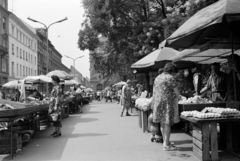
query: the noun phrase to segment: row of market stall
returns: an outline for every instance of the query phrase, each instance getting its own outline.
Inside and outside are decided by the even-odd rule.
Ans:
[[[51,75],[57,75],[62,80],[61,84],[70,85],[68,86],[80,84],[74,80],[66,80],[70,74],[65,73],[62,71],[54,71],[45,76],[44,75],[36,76],[29,76],[22,80],[9,82],[2,86],[5,88],[19,88],[21,92],[22,101],[15,101],[4,99],[0,99],[0,154],[10,153],[13,159],[13,153],[17,152],[26,143],[34,136],[34,134],[40,130],[43,130],[50,126],[51,121],[49,121],[48,109],[49,109],[50,98],[46,97],[42,99],[27,99],[26,92],[26,88],[37,88],[36,85],[37,84],[51,83]],[[80,113],[83,111],[81,109],[84,104],[90,103],[90,97],[86,95],[76,94],[65,94],[62,101],[61,118],[65,119],[70,115],[68,114]],[[79,86],[84,90],[89,91],[93,91],[83,86]]]
[[[168,62],[175,62],[179,69],[183,69],[194,68],[198,64],[226,63],[230,59],[235,62],[235,55],[240,55],[239,49],[240,29],[240,1],[236,0],[219,0],[219,1],[201,10],[189,19],[181,26],[173,34],[160,44],[159,49],[151,53],[132,65],[132,69],[136,70],[137,73],[146,73],[146,75],[163,67]],[[213,160],[219,160],[219,146],[224,150],[233,152],[240,148],[240,140],[235,136],[239,136],[239,127],[236,122],[240,121],[240,115],[237,90],[237,76],[234,70],[232,72],[233,82],[227,82],[233,84],[234,99],[224,102],[196,101],[197,98],[192,96],[184,101],[179,101],[178,106],[179,115],[182,122],[185,122],[192,127],[191,132],[193,140],[193,154],[200,160],[206,161]],[[151,112],[151,98],[141,98],[136,101],[136,107],[139,108],[139,126],[143,128],[143,132],[148,131],[148,117]],[[198,93],[200,89],[195,87],[194,93]],[[221,137],[221,141],[219,143],[219,137]],[[216,127],[220,126],[220,130]],[[187,127],[185,131],[189,131]],[[194,112],[187,112],[189,111],[196,111]]]

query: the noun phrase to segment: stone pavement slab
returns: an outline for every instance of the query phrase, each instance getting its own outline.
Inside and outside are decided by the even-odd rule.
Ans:
[[[126,117],[120,117],[121,108],[116,102],[110,103],[94,101],[88,105],[84,105],[83,114],[73,114],[68,118],[63,120],[62,136],[57,138],[50,137],[50,134],[53,130],[53,126],[43,131],[38,132],[32,141],[25,146],[21,153],[16,155],[14,158],[15,161],[198,161],[192,154],[192,142],[191,137],[183,133],[174,133],[171,135],[171,139],[179,149],[179,151],[166,152],[162,150],[162,144],[158,143],[152,143],[150,140],[150,133],[143,133],[138,124],[138,117],[136,111],[133,111],[132,116]]]

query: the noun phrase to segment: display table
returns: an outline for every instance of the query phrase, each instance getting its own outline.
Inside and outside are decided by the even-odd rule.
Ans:
[[[14,107],[16,109],[6,110],[1,110],[0,113],[0,122],[10,122],[11,124],[11,158],[13,158],[13,124],[14,120],[15,120],[24,116],[35,113],[40,111],[47,110],[49,106],[48,104],[40,105],[26,105],[22,103],[18,102],[15,102],[7,100],[0,100],[0,103],[6,103]]]
[[[240,118],[234,118],[236,117],[228,118],[222,118],[202,119],[197,119],[199,118],[181,116],[182,119],[190,122],[193,123],[193,134],[192,132],[193,140],[193,153],[199,160],[204,161],[219,161],[218,146],[217,123],[220,122],[225,122],[227,125],[229,122],[229,125],[233,122],[240,121]],[[233,127],[231,126],[227,126],[227,139],[225,140],[227,143],[231,148],[233,143],[231,138],[232,137],[232,133]]]
[[[215,103],[211,103],[197,104],[178,104],[179,108],[179,113],[183,112],[184,111],[194,111],[192,110],[200,111],[204,109],[206,107],[226,107],[226,102],[213,102]]]

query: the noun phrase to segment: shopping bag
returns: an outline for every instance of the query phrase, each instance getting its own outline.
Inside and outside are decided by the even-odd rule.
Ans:
[[[174,120],[173,120],[175,124],[179,122],[180,122],[179,113],[178,103],[178,99],[175,98],[174,101]]]

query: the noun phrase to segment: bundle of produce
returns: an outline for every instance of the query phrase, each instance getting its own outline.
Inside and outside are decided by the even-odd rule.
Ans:
[[[138,98],[137,100],[136,98],[135,105],[135,106],[141,110],[146,111],[150,109],[151,108],[152,98]]]
[[[226,108],[222,108],[210,107],[206,107],[205,110],[206,111],[219,114],[224,117],[229,117],[231,116],[240,117],[240,111],[236,109]]]
[[[196,111],[185,111],[181,113],[182,116],[189,117],[193,117],[203,119],[215,118],[219,118],[222,117],[220,114],[216,113],[204,113]]]
[[[0,104],[0,111],[3,110],[7,110],[16,109],[14,107],[8,104]]]
[[[210,100],[205,98],[200,97],[202,96],[197,96],[197,95],[193,97],[191,97],[187,99],[183,97],[182,98],[178,103],[181,104],[199,104],[210,103],[214,103]]]

